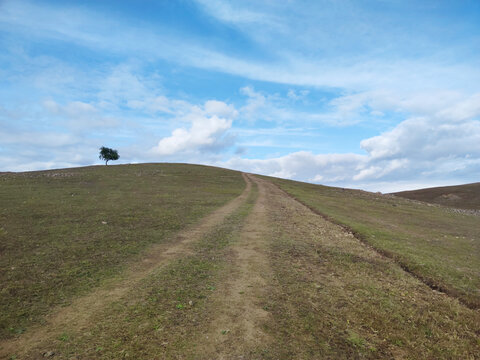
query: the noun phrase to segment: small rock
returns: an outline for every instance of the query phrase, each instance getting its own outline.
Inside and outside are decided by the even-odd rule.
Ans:
[[[190,306],[193,306],[193,301],[190,300],[188,303]]]
[[[54,351],[48,351],[44,353],[43,352],[43,357],[48,358],[48,357],[52,357],[56,354],[55,353]]]
[[[102,224],[106,225],[108,223],[106,221],[102,221]]]

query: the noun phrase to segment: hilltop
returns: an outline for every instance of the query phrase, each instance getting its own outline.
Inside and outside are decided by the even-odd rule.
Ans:
[[[278,179],[205,166],[181,164],[142,164],[91,167],[0,175],[0,255],[0,359],[117,359],[121,358],[144,359],[161,358],[230,359],[409,358],[442,359],[479,357],[480,310],[480,242],[477,216],[391,196]]]
[[[480,182],[475,183],[455,186],[438,187],[428,188],[416,190],[391,193],[394,195],[414,200],[437,204],[461,209],[474,210],[480,210]]]

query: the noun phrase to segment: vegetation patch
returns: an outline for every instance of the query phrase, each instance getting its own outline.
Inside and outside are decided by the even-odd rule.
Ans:
[[[393,193],[394,195],[414,200],[428,202],[461,209],[475,210],[480,211],[480,182],[476,183],[456,186],[439,187]]]
[[[0,338],[6,338],[20,334],[31,324],[38,321],[55,306],[69,304],[74,297],[84,294],[107,279],[119,274],[129,264],[137,260],[149,245],[167,242],[174,233],[194,223],[207,214],[240,194],[246,185],[240,173],[211,167],[176,164],[143,164],[95,167],[22,173],[4,174],[0,179],[0,281],[2,285],[0,292]]]
[[[357,240],[351,233],[313,213],[290,198],[277,197],[277,203],[272,203],[270,209],[271,223],[276,225],[271,241],[270,259],[274,277],[268,289],[269,296],[265,303],[274,319],[266,324],[266,330],[275,341],[266,359],[285,359],[289,358],[316,359],[322,358],[341,359],[413,358],[432,359],[473,358],[479,357],[478,337],[480,333],[480,318],[477,311],[469,309],[443,294],[434,292],[402,269],[394,262],[380,255]]]
[[[246,217],[250,212],[257,194],[254,186],[250,195],[245,204],[204,237],[197,243],[191,245],[195,251],[193,255],[183,257],[160,269],[145,279],[120,300],[112,304],[101,317],[95,319],[87,331],[72,330],[66,341],[55,341],[43,346],[55,349],[56,358],[63,359],[120,359],[124,358],[139,359],[161,358],[166,359],[190,358],[195,359],[195,345],[191,339],[200,337],[204,330],[204,325],[215,310],[210,305],[209,298],[215,292],[224,271],[228,265],[229,247],[237,238]],[[28,358],[34,359],[44,349],[34,349]]]
[[[405,269],[421,279],[432,288],[443,291],[457,298],[469,307],[478,309],[480,305],[480,231],[478,216],[452,212],[444,208],[410,201],[405,199],[360,191],[322,186],[272,178],[274,183],[312,209],[326,216],[331,220],[354,231],[358,237],[385,255],[394,259]]]

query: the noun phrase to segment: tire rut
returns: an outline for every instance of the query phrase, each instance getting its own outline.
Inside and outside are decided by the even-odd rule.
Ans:
[[[266,296],[265,290],[270,272],[266,250],[271,231],[267,219],[266,188],[263,181],[249,175],[250,179],[258,185],[258,198],[242,229],[239,239],[232,247],[233,259],[230,274],[227,279],[221,286],[212,301],[215,313],[206,333],[202,337],[197,348],[197,355],[201,354],[200,359],[244,359],[261,346],[268,343],[268,335],[263,332],[262,325],[271,315],[262,308],[261,301]]]
[[[242,194],[200,220],[200,222],[174,235],[168,243],[154,245],[147,249],[142,259],[133,264],[121,275],[120,279],[113,279],[100,288],[95,289],[87,295],[77,298],[69,305],[65,307],[59,307],[46,316],[44,324],[32,326],[28,331],[18,337],[0,342],[0,359],[8,359],[14,352],[19,360],[25,354],[60,335],[64,330],[81,330],[88,329],[89,325],[106,306],[118,300],[143,279],[156,269],[169,263],[174,260],[187,255],[192,251],[188,245],[198,240],[242,205],[246,200],[251,190],[251,181],[249,177],[242,173],[246,186]]]

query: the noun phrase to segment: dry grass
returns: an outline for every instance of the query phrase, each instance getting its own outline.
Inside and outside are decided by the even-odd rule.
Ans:
[[[360,191],[322,186],[277,179],[271,179],[280,187],[316,211],[327,216],[334,221],[350,228],[363,240],[381,252],[394,259],[408,271],[416,275],[432,287],[446,292],[473,308],[480,308],[480,224],[478,216],[453,212],[445,208],[410,201],[405,199]]]
[[[255,187],[245,203],[197,243],[191,245],[193,251],[164,267],[160,268],[136,286],[118,301],[112,304],[86,329],[80,331],[72,328],[58,329],[58,338],[54,341],[49,341],[38,348],[32,350],[24,359],[35,359],[43,353],[50,351],[55,352],[55,359],[161,359],[196,358],[196,344],[191,340],[200,337],[204,330],[204,325],[215,313],[216,309],[212,308],[210,298],[216,291],[229,265],[230,247],[236,240],[246,217],[252,208],[256,195]]]
[[[275,275],[267,290],[270,295],[264,302],[264,308],[270,310],[273,320],[265,324],[266,330],[276,342],[260,355],[266,359],[376,359],[380,358],[417,359],[472,359],[480,357],[480,315],[477,311],[469,309],[443,294],[433,291],[401,268],[391,259],[384,257],[365,245],[341,227],[327,221],[280,192],[272,190],[269,211],[275,231],[271,239],[270,262]]]
[[[480,210],[480,183],[474,183],[463,185],[431,188],[393,193],[394,195],[414,200],[422,201],[462,209]]]
[[[403,261],[410,266],[417,260],[429,265],[420,267],[420,275],[454,287],[465,299],[470,299],[462,286],[479,288],[474,279],[456,281],[455,274],[463,274],[462,279],[478,272],[478,233],[470,217],[401,199],[360,192],[302,184],[276,179],[272,180],[310,206],[355,229],[364,240],[390,254],[392,258],[384,256],[358,239],[350,232],[317,214],[269,182],[252,177],[259,187],[253,186],[246,202],[198,241],[188,242],[182,252],[131,285],[115,302],[107,304],[84,325],[68,324],[54,329],[53,336],[38,344],[23,359],[37,359],[47,352],[54,352],[54,359],[194,359],[213,358],[236,359],[480,359],[480,312],[463,305],[455,298],[433,290],[397,264]],[[126,174],[125,182],[117,184],[127,198],[116,210],[123,214],[121,207],[135,206],[139,213],[153,200],[159,189],[171,191],[143,214],[144,224],[154,226],[148,220],[152,210],[159,216],[168,211],[170,222],[165,222],[167,233],[161,227],[145,228],[122,226],[125,217],[119,216],[116,220],[123,234],[157,234],[155,242],[167,242],[168,236],[240,193],[245,186],[240,174],[217,169],[182,165],[142,165],[149,169],[137,181],[145,181],[143,192]],[[127,264],[140,259],[149,243],[140,243],[135,251],[125,250],[119,233],[110,243],[116,263],[104,263],[94,272],[92,284],[101,284]],[[74,277],[65,303],[94,286],[85,284],[80,276]],[[115,208],[122,196],[109,200],[107,195],[97,209]],[[24,297],[38,308],[44,299]],[[55,251],[59,245],[52,239],[52,250],[45,244],[42,251]],[[93,172],[118,171],[110,168],[91,168]],[[67,228],[69,216],[57,221]],[[137,191],[137,195],[129,197],[124,190]],[[104,185],[110,181],[97,173]],[[38,180],[30,180],[32,187],[39,186]],[[89,202],[86,206],[95,209],[97,203]],[[167,173],[168,181],[159,181]],[[52,190],[59,192],[66,184]],[[88,174],[89,169],[79,169]]]
[[[168,241],[170,235],[197,221],[203,216],[240,194],[245,185],[240,173],[221,169],[201,166],[171,164],[145,164],[93,167],[1,175],[0,180],[0,280],[2,287],[0,294],[0,339],[23,333],[30,324],[38,321],[55,306],[68,304],[74,298],[101,284],[104,280],[116,275],[130,263],[135,262],[147,246]]]

